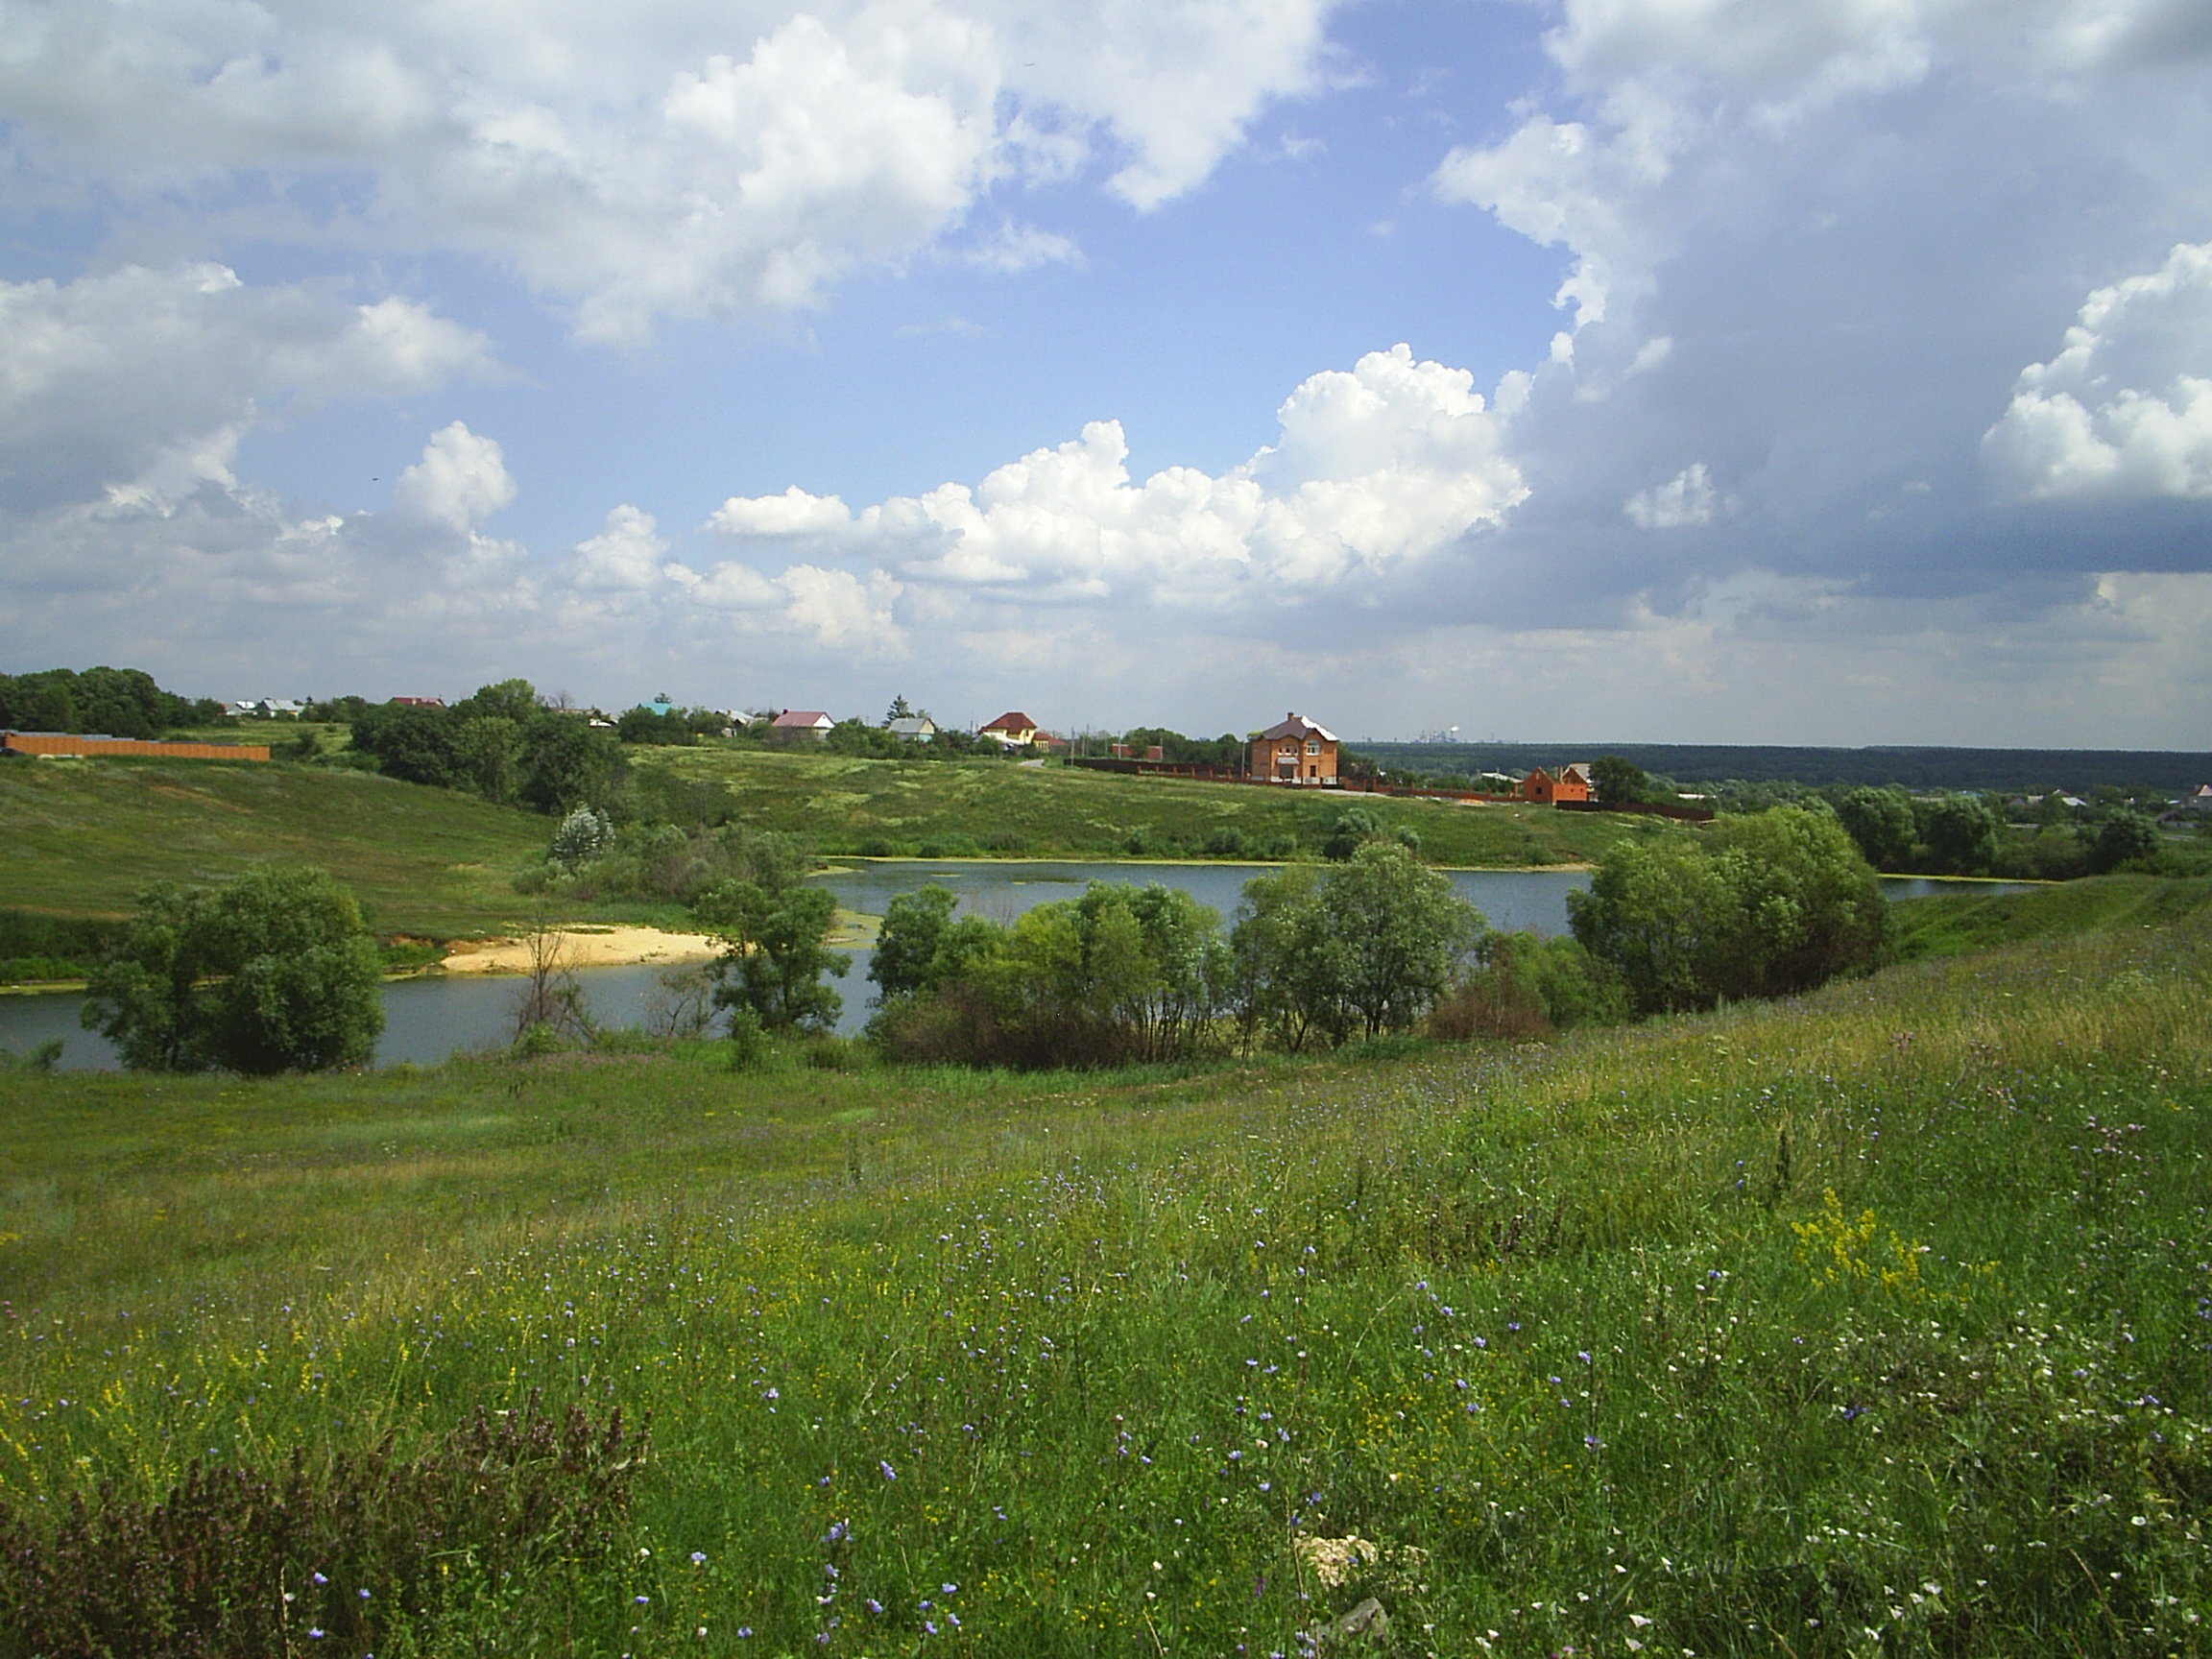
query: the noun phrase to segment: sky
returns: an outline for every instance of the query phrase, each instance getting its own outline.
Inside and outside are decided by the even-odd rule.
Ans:
[[[1351,736],[2212,749],[2212,7],[2190,0],[541,0],[341,7],[325,0],[0,0],[0,671],[129,664],[195,696],[446,695],[514,675],[612,711],[647,699],[878,717],[896,694],[953,724],[1023,709],[1052,730],[1251,731],[1293,709]]]

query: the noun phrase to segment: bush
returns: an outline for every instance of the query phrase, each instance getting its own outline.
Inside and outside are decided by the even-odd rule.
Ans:
[[[252,1073],[320,1070],[367,1062],[384,1024],[380,995],[381,956],[350,894],[322,870],[261,867],[216,890],[188,892],[165,885],[145,893],[122,948],[89,981],[82,1019],[114,1043],[132,1069],[177,1070],[228,1070]]]
[[[1605,854],[1588,892],[1567,896],[1573,933],[1588,951],[1619,973],[1633,1009],[1643,1014],[1710,1007],[1721,999],[1776,996],[1809,990],[1840,974],[1864,971],[1880,960],[1888,919],[1876,876],[1835,816],[1824,808],[1778,807],[1759,814],[1720,819],[1702,841],[1623,842]]]
[[[1629,1017],[1626,990],[1618,974],[1571,937],[1544,939],[1531,932],[1487,934],[1474,950],[1468,969],[1457,975],[1430,1016],[1430,1034],[1442,1040],[1463,1040],[1479,1036],[1524,1042],[1579,1026],[1621,1022]]]

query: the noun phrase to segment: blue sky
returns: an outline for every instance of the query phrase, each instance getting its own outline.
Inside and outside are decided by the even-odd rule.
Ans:
[[[366,22],[305,5],[11,5],[0,110],[0,668],[126,661],[209,695],[458,692],[513,673],[614,709],[664,688],[685,702],[878,713],[895,691],[957,721],[1022,706],[1052,725],[1244,730],[1295,709],[1376,737],[1439,727],[1521,738],[2205,747],[2212,672],[2212,20],[2185,0],[1206,0],[1070,9],[995,0],[382,8]]]

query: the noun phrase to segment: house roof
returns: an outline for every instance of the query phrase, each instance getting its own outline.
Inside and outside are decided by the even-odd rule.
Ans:
[[[926,715],[918,715],[894,718],[887,723],[886,730],[893,734],[903,735],[925,734],[934,733],[937,729],[935,722]]]
[[[812,729],[835,724],[825,710],[787,709],[777,715],[771,723],[772,727],[789,730],[794,729]]]
[[[1022,711],[1007,711],[979,729],[986,733],[994,732],[1035,731],[1038,723]]]
[[[1283,722],[1259,733],[1259,738],[1262,740],[1291,737],[1316,737],[1324,741],[1334,742],[1338,740],[1334,734],[1313,722],[1291,711]]]

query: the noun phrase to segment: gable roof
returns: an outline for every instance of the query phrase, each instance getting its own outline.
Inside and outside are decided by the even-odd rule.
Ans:
[[[1037,723],[1022,711],[1008,711],[979,729],[986,733],[1001,731],[1011,732],[1020,731],[1037,731]]]
[[[1329,742],[1339,741],[1334,734],[1313,722],[1291,711],[1284,721],[1259,733],[1258,738],[1264,740],[1291,737],[1299,738],[1313,737]]]
[[[771,723],[772,728],[786,729],[813,729],[835,725],[826,711],[816,710],[787,709],[777,715]]]
[[[913,735],[934,733],[938,729],[934,721],[925,714],[894,718],[888,722],[885,729],[891,733],[897,735]]]

